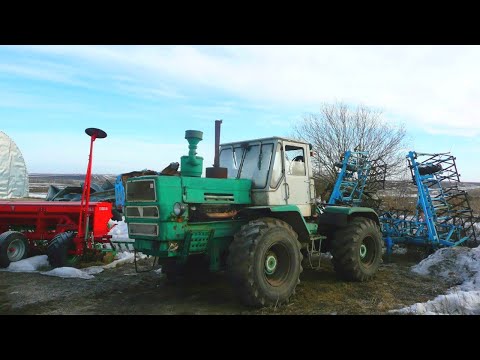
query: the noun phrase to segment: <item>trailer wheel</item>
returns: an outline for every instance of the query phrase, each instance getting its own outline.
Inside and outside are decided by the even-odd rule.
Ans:
[[[377,271],[380,265],[382,257],[382,237],[379,228],[375,222],[366,218],[361,217],[353,219],[346,227],[341,228],[335,232],[332,244],[333,265],[337,275],[346,280],[357,281],[365,281],[371,279]]]
[[[240,231],[236,234],[230,246],[227,262],[227,270],[232,283],[235,289],[244,303],[250,306],[257,306],[280,305],[288,302],[290,298],[295,292],[295,288],[300,282],[299,277],[303,269],[301,265],[303,257],[300,251],[300,245],[297,239],[297,235],[289,225],[283,221],[272,218],[262,218],[250,222],[242,227]]]
[[[23,259],[28,257],[29,243],[25,235],[19,232],[12,231],[8,231],[0,234],[0,267],[5,268],[9,266],[11,262],[15,262]]]
[[[63,267],[67,265],[68,254],[68,250],[73,247],[73,241],[75,233],[70,231],[58,234],[52,239],[47,248],[48,261],[53,268]]]

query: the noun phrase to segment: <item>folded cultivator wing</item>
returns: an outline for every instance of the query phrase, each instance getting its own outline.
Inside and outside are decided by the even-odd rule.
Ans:
[[[435,249],[443,247],[462,245],[474,246],[478,245],[475,231],[473,211],[470,206],[466,190],[460,187],[460,176],[456,167],[455,158],[447,153],[435,154],[418,153],[411,151],[407,156],[412,178],[418,193],[416,210],[415,214],[393,210],[383,214],[381,218],[382,226],[387,245],[387,249],[389,253],[394,243],[407,243],[425,246]]]
[[[368,151],[353,151],[347,150],[344,155],[341,162],[334,163],[339,170],[336,182],[328,203],[330,205],[366,206],[374,208],[379,207],[379,201],[375,194],[380,188],[384,188],[386,173],[386,164],[380,160],[370,160]]]

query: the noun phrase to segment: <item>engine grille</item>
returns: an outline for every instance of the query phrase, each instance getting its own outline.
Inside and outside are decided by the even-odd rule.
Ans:
[[[154,206],[130,206],[126,207],[126,216],[132,218],[159,218],[159,212],[158,207]]]
[[[158,225],[156,224],[145,224],[131,223],[128,225],[128,229],[129,235],[154,236],[158,236]]]

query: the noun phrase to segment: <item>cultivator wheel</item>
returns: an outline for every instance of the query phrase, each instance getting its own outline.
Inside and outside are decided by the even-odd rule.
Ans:
[[[58,234],[54,237],[48,246],[47,250],[47,254],[49,263],[53,268],[62,267],[66,266],[69,263],[68,250],[73,248],[74,245],[73,240],[75,236],[74,232],[68,231],[70,232],[66,232]]]
[[[28,257],[29,244],[27,238],[21,233],[13,231],[7,231],[0,235],[0,267],[5,268],[9,266],[11,262],[15,262],[23,259]]]
[[[297,239],[297,235],[288,224],[280,220],[272,218],[262,218],[250,222],[242,227],[240,232],[236,234],[230,248],[227,264],[228,272],[233,285],[244,303],[251,306],[274,306],[286,303],[295,292],[295,288],[300,282],[299,277],[303,269],[301,265],[303,257],[300,251],[300,245]]]
[[[377,271],[380,265],[382,257],[382,235],[376,223],[370,219],[364,218],[355,218],[345,227],[341,228],[335,233],[332,245],[333,264],[336,272],[342,279],[353,281],[366,281],[372,278]]]

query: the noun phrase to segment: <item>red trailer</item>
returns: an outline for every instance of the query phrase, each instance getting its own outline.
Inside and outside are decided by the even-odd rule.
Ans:
[[[112,216],[112,204],[105,202],[97,202],[89,203],[90,197],[91,172],[93,156],[93,144],[95,140],[107,137],[105,131],[95,128],[88,128],[84,131],[91,138],[89,160],[83,190],[81,202],[56,202],[12,201],[0,202],[0,267],[7,267],[13,261],[18,261],[28,256],[29,252],[43,247],[46,243],[46,251],[50,265],[54,267],[66,266],[68,256],[78,257],[84,255],[87,250],[96,250],[104,244],[109,242],[113,249],[108,231],[108,221]]]
[[[82,206],[81,202],[16,201],[0,201],[0,267],[7,267],[10,262],[20,260],[32,253],[42,252],[46,244],[50,244],[48,253],[50,262],[61,259],[65,255],[58,253],[63,251],[68,255],[82,256],[85,249],[95,249],[98,243],[110,243],[112,237],[108,235],[108,222],[111,217],[112,204],[107,202],[93,202],[88,205],[87,218],[90,219],[85,238],[78,236],[80,213]],[[52,265],[60,266],[65,265],[58,263]],[[68,245],[68,252],[63,248]]]

